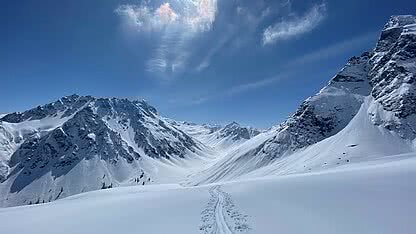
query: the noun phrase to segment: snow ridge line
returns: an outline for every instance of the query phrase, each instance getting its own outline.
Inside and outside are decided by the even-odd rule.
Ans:
[[[238,212],[231,197],[231,195],[225,192],[220,188],[222,187],[218,185],[210,188],[209,191],[211,197],[205,209],[201,213],[201,218],[202,224],[199,229],[205,234],[227,234],[248,233],[251,229],[247,222],[247,215],[244,215]]]

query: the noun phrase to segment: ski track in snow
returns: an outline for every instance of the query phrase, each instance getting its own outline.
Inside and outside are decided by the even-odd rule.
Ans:
[[[218,185],[210,188],[209,191],[211,197],[206,208],[201,213],[202,217],[201,218],[202,224],[199,229],[205,234],[227,234],[248,233],[250,229],[249,225],[247,223],[247,216],[242,214],[237,211],[231,197],[231,195],[225,192],[220,188],[222,187]]]

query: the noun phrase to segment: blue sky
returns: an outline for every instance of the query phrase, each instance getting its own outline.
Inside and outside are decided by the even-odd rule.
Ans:
[[[4,1],[0,10],[0,112],[21,111],[75,93],[83,95],[144,98],[157,108],[162,115],[176,119],[204,123],[216,123],[225,124],[234,120],[246,125],[265,128],[282,121],[307,97],[319,91],[344,64],[349,57],[360,54],[373,47],[384,24],[390,15],[416,13],[416,2],[408,0],[384,1],[352,0],[348,1],[254,0],[166,0],[162,1],[80,0],[45,1],[23,0],[19,1]]]

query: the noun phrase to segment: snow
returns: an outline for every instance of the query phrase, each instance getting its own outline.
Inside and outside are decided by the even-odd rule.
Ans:
[[[394,29],[394,28],[407,27],[414,25],[416,22],[416,17],[413,15],[393,15],[395,16],[391,16],[391,17],[385,26],[384,31]]]
[[[212,165],[204,170],[198,172],[189,177],[185,184],[191,185],[214,182],[222,180],[226,180],[234,178],[247,173],[255,168],[257,164],[260,159],[256,157],[252,157],[249,159],[242,158],[243,155],[245,155],[262,144],[268,139],[274,135],[274,129],[260,134],[250,140],[243,143],[238,147],[233,148],[222,155],[215,161],[212,164]]]
[[[237,122],[233,122],[223,127],[216,125],[213,126],[209,125],[202,125],[191,123],[177,121],[165,118],[165,120],[177,126],[181,130],[195,139],[199,141],[204,145],[212,148],[212,149],[218,156],[223,155],[227,152],[233,149],[238,147],[249,139],[245,138],[243,138],[239,135],[239,131],[247,131],[249,134],[249,138],[251,138],[261,132],[256,129],[249,127],[242,127]]]
[[[75,96],[62,99],[51,106],[67,103],[66,110],[77,110],[70,116],[48,106],[31,109],[25,118],[16,117],[18,123],[0,122],[0,207],[28,204],[34,205],[0,209],[1,228],[3,233],[31,233],[36,234],[65,233],[204,233],[413,233],[416,229],[415,217],[416,173],[416,119],[413,76],[416,68],[413,48],[416,20],[415,16],[393,16],[386,25],[375,50],[350,59],[346,66],[317,94],[307,99],[287,121],[266,131],[243,127],[234,122],[224,127],[179,122],[161,117],[154,108],[144,102],[131,102],[126,99],[102,99]],[[44,116],[44,110],[53,110]]]
[[[66,110],[76,108],[71,106],[64,110],[36,120],[29,117],[24,121],[16,123],[0,122],[0,183],[0,207],[32,204],[52,201],[76,194],[110,187],[172,183],[179,183],[190,174],[201,170],[209,165],[214,158],[214,152],[208,147],[199,142],[195,142],[188,136],[161,118],[154,108],[143,102],[137,103],[122,99],[103,99],[78,97],[89,101],[76,109],[71,116],[62,117]],[[42,110],[47,108],[41,108],[39,116],[43,116]]]
[[[27,120],[20,123],[9,123],[4,121],[0,121],[0,182],[2,177],[6,177],[9,171],[9,167],[7,163],[12,155],[27,138],[37,135],[40,136],[60,126],[69,119],[73,118],[73,115],[66,117],[61,118],[63,111],[54,117],[48,117],[38,120]]]
[[[416,204],[414,200],[416,189],[413,182],[416,178],[416,155],[412,154],[397,161],[397,157],[393,160],[323,172],[285,176],[273,176],[214,185],[186,188],[175,185],[160,185],[125,187],[91,192],[73,196],[47,204],[0,209],[0,220],[2,220],[2,233],[30,233],[35,234],[76,233],[81,234],[86,233],[119,233],[128,234],[144,233],[148,234],[173,233],[204,233],[204,215],[211,215],[222,234],[228,228],[234,228],[237,222],[230,217],[227,211],[233,210],[232,214],[240,212],[244,213],[248,233],[338,233],[412,233],[416,228],[413,218],[416,214]],[[218,199],[213,213],[205,212],[211,198],[210,189]],[[234,206],[226,206],[226,192]]]
[[[9,123],[4,121],[0,122],[0,134],[9,134],[9,145],[3,144],[6,148],[8,145],[11,149],[3,149],[0,144],[0,159],[5,161],[9,160],[11,155],[18,147],[22,143],[24,139],[32,135],[38,134],[41,135],[56,128],[60,126],[64,123],[69,119],[73,117],[73,115],[66,117],[61,118],[63,113],[59,113],[56,117],[48,117],[38,120],[27,120],[20,123]],[[1,140],[5,138],[1,135],[0,135]]]
[[[140,149],[137,145],[134,140],[135,133],[132,127],[126,128],[124,127],[119,124],[120,120],[121,119],[117,117],[113,118],[115,117],[108,119],[108,121],[105,117],[104,120],[109,128],[115,132],[119,132],[122,139],[131,147],[135,150],[135,152],[143,154],[141,155],[145,155],[145,154],[142,149]],[[130,120],[129,119],[126,126],[130,126]]]
[[[95,141],[96,139],[96,135],[93,133],[89,133],[87,136],[91,139]]]
[[[352,119],[348,125],[337,134],[309,147],[295,151],[273,161],[269,165],[264,165],[259,162],[262,156],[248,158],[246,153],[256,148],[273,135],[273,132],[263,133],[242,145],[242,146],[224,156],[209,168],[192,176],[187,183],[192,185],[216,182],[241,178],[252,178],[274,174],[285,175],[290,174],[320,171],[343,166],[355,163],[375,160],[394,155],[414,152],[415,148],[412,142],[401,138],[395,133],[375,124],[377,121],[373,118],[380,118],[387,119],[386,115],[391,114],[385,112],[380,105],[376,104],[373,98],[367,97],[356,116]]]
[[[325,170],[361,161],[371,160],[397,154],[407,153],[415,151],[416,131],[414,127],[416,123],[414,73],[415,69],[414,38],[410,35],[416,22],[416,16],[393,16],[385,26],[376,48],[371,52],[364,53],[360,56],[351,58],[345,67],[317,94],[307,99],[289,119],[267,133],[249,140],[224,154],[213,166],[192,176],[188,184],[200,184],[274,174],[280,175]]]
[[[266,175],[271,174],[289,174],[320,171],[341,167],[349,167],[349,164],[370,162],[376,160],[381,160],[385,157],[389,158],[393,155],[398,155],[414,152],[411,142],[400,138],[393,132],[389,131],[382,127],[374,125],[370,120],[368,111],[374,111],[374,103],[371,98],[367,98],[357,115],[353,119],[348,126],[337,134],[305,149],[303,149],[270,165],[248,174],[245,177]],[[382,111],[380,107],[378,111]]]

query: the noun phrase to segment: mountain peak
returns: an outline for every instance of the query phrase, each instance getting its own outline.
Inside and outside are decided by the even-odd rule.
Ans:
[[[67,99],[72,99],[70,100],[78,99],[80,96],[76,94],[70,94],[72,95],[65,96],[60,99],[62,99],[66,100]]]
[[[133,180],[137,184],[139,180],[142,185],[150,183],[156,179],[166,179],[152,171],[147,165],[159,160],[163,163],[173,159],[172,164],[192,156],[194,158],[200,147],[191,137],[176,128],[157,114],[156,109],[142,100],[133,100],[125,98],[100,98],[89,96],[81,96],[74,94],[45,105],[39,106],[21,113],[11,113],[1,118],[0,125],[0,182],[4,182],[11,193],[19,194],[8,197],[7,205],[26,204],[37,199],[48,201],[89,190],[95,190],[109,186],[116,186],[122,182],[131,184]],[[87,187],[76,183],[80,178],[84,178],[89,181]],[[48,186],[48,189],[38,189],[39,186]],[[88,164],[95,164],[89,169]],[[32,197],[31,201],[25,199]],[[0,207],[4,202],[0,201]],[[30,192],[20,192],[24,190]]]
[[[376,56],[372,58],[374,61],[378,61],[389,51],[394,52],[390,50],[400,41],[403,45],[403,43],[408,44],[413,42],[413,36],[416,32],[416,16],[410,15],[397,15],[395,16],[391,16],[387,23],[385,24],[384,28],[381,33],[379,40],[374,51]],[[406,48],[406,46],[400,45],[402,50]],[[406,49],[411,49],[410,47]]]
[[[156,109],[145,101],[143,100],[132,100],[127,98],[107,97],[94,97],[89,95],[85,96],[81,96],[76,94],[71,94],[73,95],[65,96],[54,102],[44,105],[22,112],[16,112],[5,115],[1,117],[1,120],[12,123],[16,123],[31,119],[32,120],[38,120],[47,117],[52,117],[56,116],[60,113],[62,113],[62,117],[67,117],[75,113],[88,105],[94,106],[102,112],[109,113],[115,110],[125,112],[135,108],[141,108],[145,112],[157,115],[158,113]]]
[[[412,15],[394,15],[390,17],[384,28],[384,30],[386,30],[394,28],[398,28],[413,24],[416,24],[416,16]]]
[[[235,121],[234,121],[230,123],[225,126],[224,128],[236,128],[241,127],[240,124]]]

